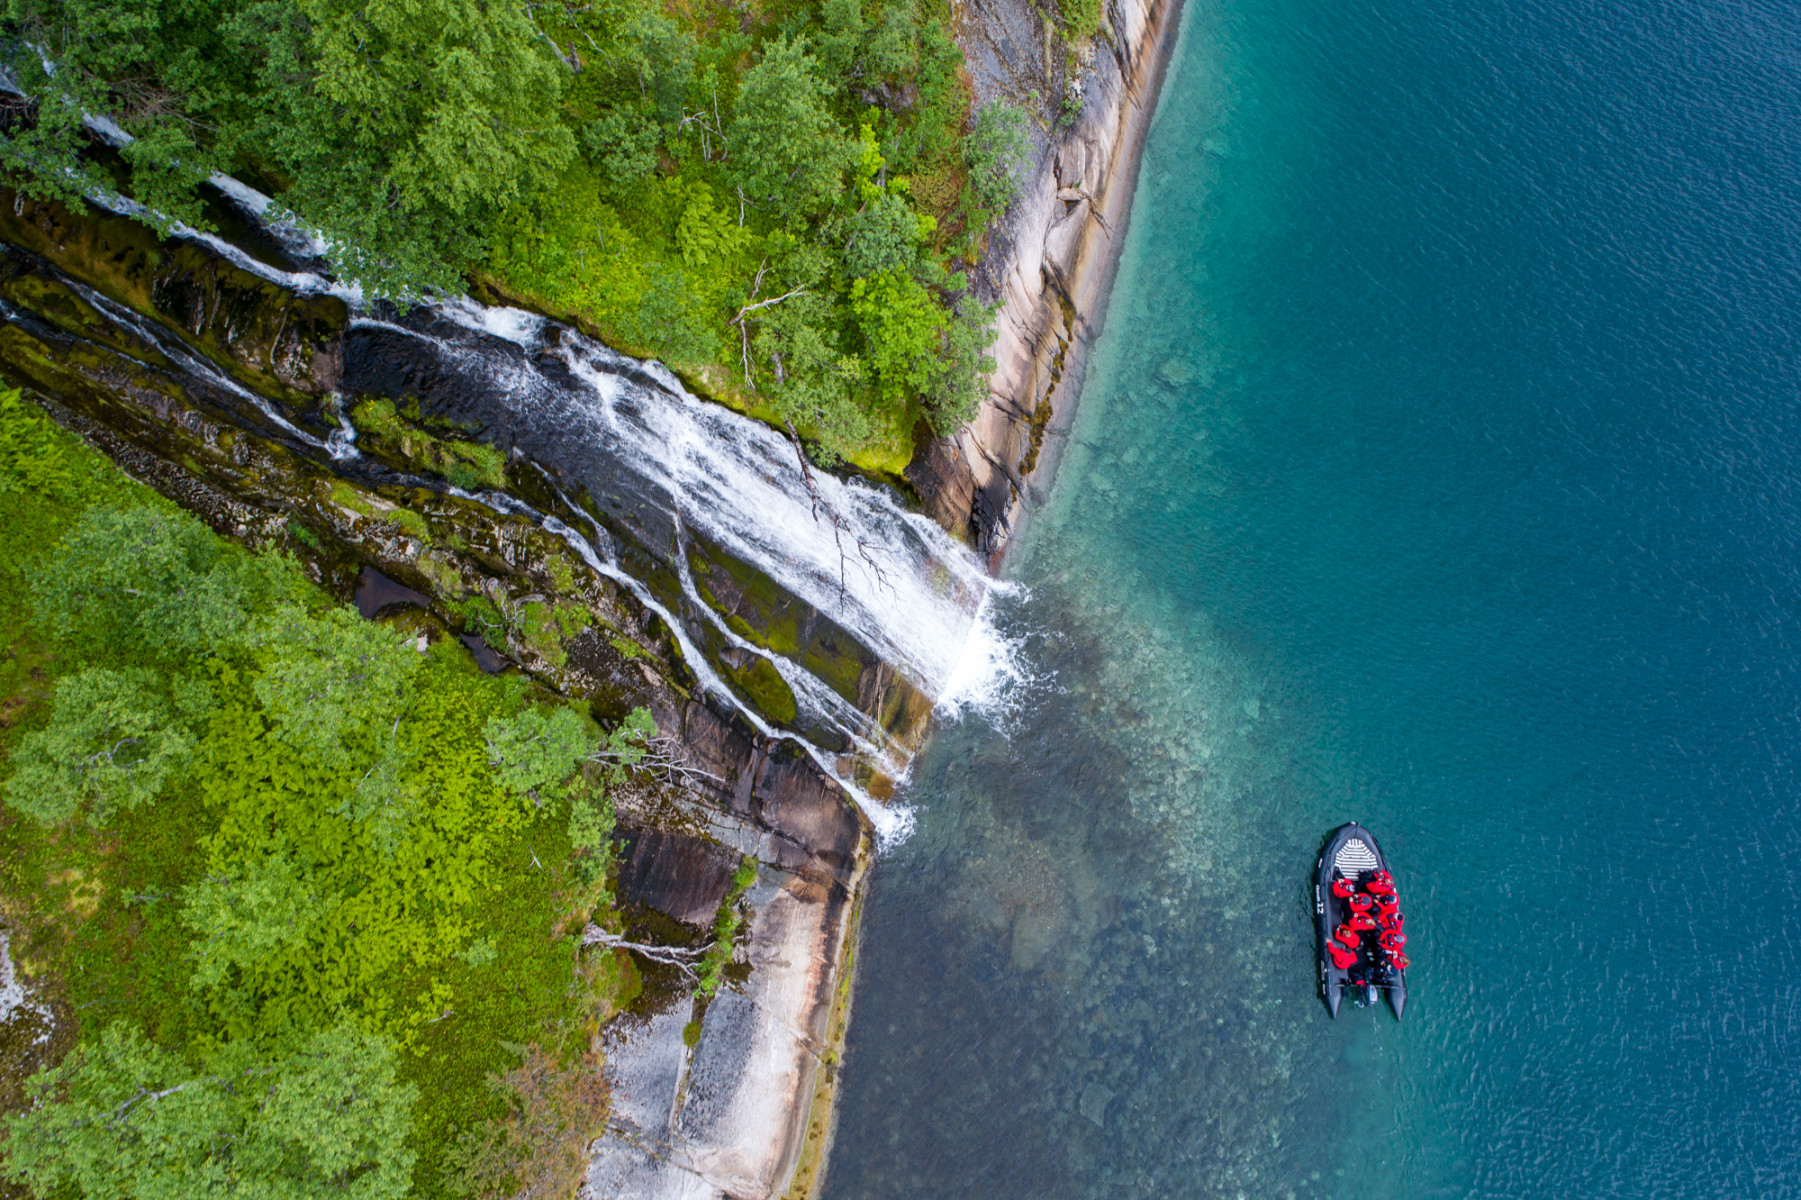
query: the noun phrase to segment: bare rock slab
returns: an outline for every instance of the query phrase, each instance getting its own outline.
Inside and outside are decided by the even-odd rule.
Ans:
[[[608,1131],[594,1144],[584,1195],[592,1200],[761,1200],[783,1194],[800,1158],[807,1116],[824,1052],[834,992],[852,911],[847,890],[767,867],[746,896],[753,911],[739,947],[739,960],[751,969],[742,982],[730,982],[704,1006],[697,1042],[691,1048],[682,1034],[702,1005],[691,995],[679,996],[658,1014],[622,1017],[609,1026],[604,1040],[613,1095]]]

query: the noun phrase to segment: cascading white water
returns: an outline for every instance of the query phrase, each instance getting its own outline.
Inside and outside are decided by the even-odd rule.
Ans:
[[[770,427],[691,396],[661,364],[632,360],[567,328],[526,312],[457,300],[441,304],[438,311],[472,332],[505,339],[534,355],[552,353],[581,387],[548,379],[530,357],[488,356],[481,367],[491,375],[495,398],[513,410],[522,423],[554,425],[564,437],[583,436],[623,461],[660,491],[684,525],[766,573],[790,593],[830,616],[931,697],[941,697],[967,659],[977,611],[990,592],[1000,587],[969,551],[924,516],[906,511],[889,494],[862,482],[804,470],[795,445]],[[438,339],[447,355],[480,354],[480,346]],[[661,386],[643,386],[644,375]]]
[[[374,316],[359,291],[311,271],[274,268],[211,234],[175,225],[175,235],[200,242],[238,267],[300,294],[336,294],[352,308],[351,329],[381,330],[425,343],[516,430],[530,430],[540,447],[532,457],[561,467],[569,457],[604,463],[603,475],[625,477],[641,511],[659,509],[674,543],[651,547],[671,560],[685,599],[724,644],[757,651],[704,601],[688,572],[685,551],[689,531],[766,574],[787,592],[832,619],[948,713],[991,707],[1016,672],[1011,647],[992,624],[992,597],[1007,592],[964,546],[875,486],[807,469],[795,444],[770,427],[694,397],[660,363],[630,359],[556,322],[517,309],[484,306],[462,297],[419,306],[401,322]],[[625,586],[669,624],[698,679],[764,733],[777,733],[734,696],[705,660],[679,618],[621,568],[599,521],[565,496],[564,504],[593,524],[593,539],[506,496],[464,494],[468,498],[531,516],[578,551],[595,571]],[[846,739],[858,755],[896,776],[905,775],[908,755],[878,724],[795,661],[770,654],[806,718]],[[338,428],[323,439],[296,426],[268,402],[106,297],[80,289],[104,314],[169,352],[181,366],[247,402],[294,440],[340,461],[357,458],[354,429],[337,413]],[[859,799],[887,844],[905,836],[911,815],[876,803],[856,787],[835,754],[808,743],[808,752]],[[215,187],[254,219],[269,212],[268,198],[232,180],[215,179]],[[299,229],[278,225],[279,240],[294,254],[314,258],[323,245]],[[113,195],[95,200],[127,215],[144,215],[133,201]]]

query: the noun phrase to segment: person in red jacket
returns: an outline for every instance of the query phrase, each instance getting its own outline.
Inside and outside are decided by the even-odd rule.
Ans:
[[[1373,930],[1378,927],[1376,919],[1365,912],[1353,912],[1349,918],[1347,923],[1351,929],[1361,931]]]
[[[1357,894],[1348,898],[1348,902],[1351,908],[1357,912],[1367,912],[1378,904],[1377,898],[1364,894]]]
[[[1332,882],[1331,889],[1333,895],[1338,898],[1345,899],[1351,898],[1355,892],[1355,885],[1349,880],[1343,877],[1339,877]]]
[[[1339,970],[1349,970],[1358,962],[1358,955],[1353,951],[1340,946],[1335,942],[1328,941],[1327,946],[1334,964]]]
[[[1376,923],[1384,930],[1398,930],[1403,928],[1404,922],[1404,915],[1396,909],[1391,909],[1377,914]]]
[[[1356,948],[1360,942],[1360,934],[1347,925],[1340,925],[1334,932],[1334,938],[1348,948]]]

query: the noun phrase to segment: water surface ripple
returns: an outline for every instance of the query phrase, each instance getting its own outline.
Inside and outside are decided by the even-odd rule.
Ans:
[[[1003,731],[972,715],[940,732],[915,770],[918,833],[879,866],[868,910],[829,1198],[1094,1197],[1777,1197],[1801,1195],[1801,873],[1795,797],[1801,746],[1801,401],[1801,22],[1777,4],[1193,0],[1152,139],[1119,284],[1062,477],[1012,566],[1032,596],[1003,613],[1035,676]],[[1372,825],[1399,869],[1414,940],[1408,1022],[1354,1009],[1331,1023],[1314,996],[1304,877],[1323,834],[1350,817]]]

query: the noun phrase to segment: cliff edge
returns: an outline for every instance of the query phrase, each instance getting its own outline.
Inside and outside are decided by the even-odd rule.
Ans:
[[[1099,36],[1083,48],[1067,44],[1033,0],[963,0],[955,10],[957,31],[980,104],[1004,98],[1033,113],[1032,156],[1020,193],[972,277],[982,298],[1000,304],[990,394],[976,418],[953,437],[936,440],[911,465],[907,475],[940,525],[970,541],[996,567],[1026,518],[1048,491],[1079,393],[1087,356],[1103,325],[1108,297],[1129,220],[1140,156],[1180,24],[1182,0],[1108,0]]]

